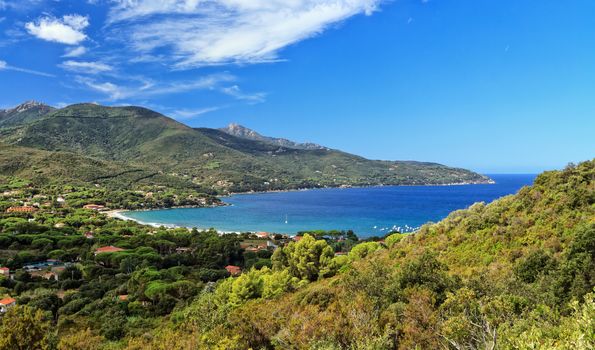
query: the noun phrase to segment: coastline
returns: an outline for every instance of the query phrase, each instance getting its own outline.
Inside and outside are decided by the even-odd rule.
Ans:
[[[224,199],[233,196],[276,193],[310,191],[313,190],[328,190],[374,188],[401,187],[441,187],[454,186],[477,185],[492,185],[497,183],[493,179],[489,178],[489,182],[477,183],[464,182],[460,183],[436,184],[408,185],[387,185],[383,184],[379,185],[351,186],[323,187],[290,189],[280,190],[260,191],[238,192],[240,193],[232,192],[224,195],[216,196],[222,200],[220,204],[212,207],[223,206],[227,206],[232,205],[224,202]],[[128,212],[134,212],[166,210],[170,210],[184,208],[210,208],[210,207],[194,206],[176,206],[165,208],[148,208],[135,210],[121,209],[117,209],[103,212],[109,217],[127,221],[133,221],[139,224],[157,228],[161,227],[172,228],[179,228],[204,230],[215,229],[219,234],[245,232],[243,231],[225,231],[212,227],[188,226],[184,226],[173,224],[167,224],[156,222],[145,221],[134,218],[127,215]]]
[[[218,198],[224,198],[236,195],[261,194],[274,193],[295,192],[302,191],[319,190],[340,189],[363,188],[371,188],[394,187],[425,187],[423,186],[432,187],[455,186],[478,185],[492,185],[497,184],[496,181],[488,177],[489,180],[485,182],[462,182],[438,184],[386,184],[364,185],[343,185],[335,186],[313,187],[290,189],[257,191],[233,192],[218,196]],[[148,209],[151,210],[161,210],[159,209]],[[170,208],[161,208],[165,210]]]
[[[235,231],[224,231],[218,230],[214,228],[204,228],[195,226],[191,227],[172,224],[168,224],[153,222],[147,222],[130,217],[125,215],[126,212],[139,211],[167,210],[173,209],[188,208],[213,208],[211,207],[185,206],[176,206],[178,207],[163,208],[145,209],[139,210],[117,209],[102,212],[108,217],[125,221],[132,221],[142,225],[150,226],[156,228],[164,227],[167,228],[184,228],[189,230],[196,229],[200,231],[203,231],[211,229],[215,229],[219,234],[234,233],[240,233]]]

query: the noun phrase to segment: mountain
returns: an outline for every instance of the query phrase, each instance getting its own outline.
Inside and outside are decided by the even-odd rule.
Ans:
[[[273,268],[252,269],[202,292],[189,306],[180,310],[151,334],[134,337],[127,349],[195,348],[259,349],[595,349],[595,160],[541,174],[533,185],[489,204],[477,203],[467,209],[456,211],[440,222],[423,226],[419,232],[409,235],[394,233],[381,242],[365,242],[353,247],[349,254],[334,254],[332,243],[307,236],[275,251],[272,258]]]
[[[33,101],[28,101],[13,108],[5,110],[0,110],[0,127],[7,127],[32,122],[44,116],[55,109],[54,108],[39,102]]]
[[[222,192],[237,192],[257,190],[277,190],[301,188],[380,185],[409,185],[465,183],[488,183],[491,179],[467,170],[448,167],[440,164],[405,161],[377,161],[326,148],[312,149],[300,149],[234,136],[219,130],[203,128],[194,129],[153,111],[140,107],[107,107],[94,104],[77,104],[31,117],[15,119],[10,123],[10,127],[0,127],[0,142],[13,146],[54,152],[71,153],[91,159],[118,163],[133,168],[147,169],[198,185],[217,189]],[[25,111],[33,111],[34,106]]]
[[[286,139],[270,137],[264,136],[251,129],[250,129],[238,124],[232,123],[227,126],[228,127],[218,129],[230,135],[246,139],[251,140],[259,141],[283,147],[290,148],[312,150],[323,149],[327,148],[314,143],[297,143]]]

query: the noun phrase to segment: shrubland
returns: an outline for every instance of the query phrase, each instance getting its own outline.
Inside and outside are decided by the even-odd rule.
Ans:
[[[220,236],[213,232],[183,231],[159,229],[148,235],[143,227],[90,215],[79,228],[66,227],[60,230],[10,217],[3,218],[0,244],[7,249],[25,247],[4,260],[16,267],[32,255],[53,253],[65,259],[83,256],[58,282],[33,280],[24,273],[3,284],[6,289],[18,293],[19,305],[3,316],[0,335],[11,342],[0,342],[0,348],[155,349],[594,349],[595,343],[595,161],[589,161],[540,175],[532,186],[488,204],[479,203],[455,212],[439,223],[427,224],[414,234],[394,233],[380,241],[356,242],[349,233],[321,232],[302,233],[299,240],[280,244],[270,258],[270,264],[246,265],[243,273],[235,277],[217,273],[228,262],[243,264],[244,254],[236,245],[241,236]],[[91,256],[93,243],[75,236],[86,225],[96,225],[100,244],[119,244],[127,251]],[[170,253],[177,245],[194,247],[194,255],[184,258]],[[29,336],[17,336],[19,329],[36,326]]]

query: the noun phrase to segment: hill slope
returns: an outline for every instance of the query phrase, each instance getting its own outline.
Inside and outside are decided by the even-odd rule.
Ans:
[[[35,120],[11,125],[14,127],[0,129],[0,141],[13,145],[50,151],[70,152],[101,160],[122,162],[129,166],[149,168],[202,185],[212,187],[222,191],[271,190],[326,186],[391,184],[396,185],[467,183],[485,183],[490,181],[487,177],[462,169],[452,168],[433,163],[376,161],[329,149],[299,149],[279,146],[264,142],[237,137],[217,130],[203,128],[193,129],[153,111],[139,107],[106,107],[93,104],[78,104],[50,112]]]
[[[424,226],[419,233],[412,235],[395,234],[386,238],[387,249],[374,242],[357,245],[348,256],[330,258],[326,243],[307,237],[275,252],[273,259],[274,270],[254,270],[219,284],[213,292],[206,291],[190,306],[171,317],[172,321],[151,336],[131,339],[129,349],[191,348],[266,349],[572,349],[591,349],[595,347],[595,296],[592,292],[595,285],[595,159],[561,171],[547,172],[537,178],[534,185],[487,205],[480,202],[467,209],[454,212],[441,222]]]
[[[212,192],[183,178],[167,175],[148,167],[133,166],[121,162],[104,160],[87,157],[77,153],[54,151],[48,151],[32,148],[4,144],[0,143],[0,174],[27,179],[36,185],[47,184],[88,186],[94,184],[98,184],[108,188],[117,189],[127,189],[153,185],[181,189],[191,189],[202,192]]]

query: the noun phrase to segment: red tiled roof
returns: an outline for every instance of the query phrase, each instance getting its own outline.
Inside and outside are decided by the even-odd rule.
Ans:
[[[100,253],[104,253],[115,252],[124,251],[125,249],[113,246],[104,246],[106,247],[101,247],[96,249],[95,253],[97,254]]]
[[[8,213],[17,212],[25,212],[29,213],[34,212],[38,209],[37,208],[29,206],[21,206],[19,207],[11,207],[6,210]]]
[[[241,268],[237,266],[229,265],[224,268],[232,275],[236,275],[241,273]]]
[[[0,305],[5,305],[5,306],[16,302],[16,299],[9,297],[10,298],[5,298],[0,300]]]
[[[92,210],[102,209],[106,207],[103,205],[92,204],[88,204],[83,206],[84,209],[94,209]]]
[[[7,267],[0,267],[0,270],[4,271],[8,271],[11,270]]]

